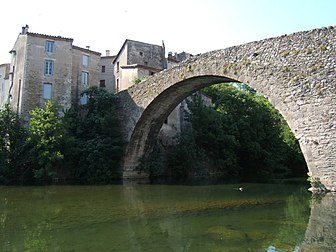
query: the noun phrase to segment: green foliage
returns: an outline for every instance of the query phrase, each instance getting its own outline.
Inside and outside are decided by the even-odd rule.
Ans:
[[[137,168],[138,170],[146,173],[151,175],[151,177],[162,177],[166,176],[167,158],[165,154],[165,148],[161,145],[159,141],[157,141],[154,146],[152,151],[149,153],[145,153],[141,159],[140,164]]]
[[[143,77],[136,78],[132,81],[134,84],[138,84],[143,81],[148,79],[150,77],[148,76],[141,76]]]
[[[213,106],[207,107],[203,104],[201,99],[197,96],[187,103],[191,112],[189,118],[192,125],[191,132],[183,132],[178,145],[165,150],[167,157],[163,157],[158,151],[155,155],[161,158],[165,167],[160,167],[161,173],[173,177],[187,177],[201,175],[213,174],[232,179],[236,178],[246,180],[261,181],[292,176],[301,176],[306,173],[306,166],[297,141],[282,117],[276,109],[263,97],[246,85],[239,83],[229,84],[222,84],[214,85],[203,90],[208,95],[212,98]],[[157,173],[154,166],[149,171],[154,177]],[[151,162],[155,162],[155,157],[147,157]]]
[[[51,101],[47,101],[44,108],[38,108],[38,107],[30,112],[30,116],[31,118],[29,128],[29,135],[28,142],[32,147],[31,154],[35,158],[33,166],[35,178],[45,180],[50,179],[57,176],[57,168],[60,164],[60,162],[65,157],[61,151],[61,143],[65,132],[62,123],[61,117],[59,114],[60,107],[55,103]]]
[[[88,97],[88,103],[79,107],[78,110],[70,110],[65,117],[66,123],[68,130],[74,138],[71,145],[68,148],[70,152],[66,159],[67,163],[72,167],[72,176],[85,183],[106,183],[120,176],[120,162],[123,151],[123,144],[121,136],[118,116],[117,111],[117,97],[103,89],[93,87],[82,93]]]
[[[13,110],[9,104],[5,104],[0,112],[0,184],[11,184],[23,181],[27,177],[29,177],[29,168],[28,164],[29,160],[27,150],[26,137],[27,139],[27,132],[20,120],[18,116]]]
[[[225,122],[226,119],[222,117],[221,113],[217,111],[213,108],[204,106],[201,99],[197,96],[188,104],[191,111],[190,120],[193,126],[196,145],[201,148],[204,152],[212,161],[215,168],[216,166],[216,173],[221,173],[225,174],[232,173],[236,173],[238,168],[238,161],[235,154],[239,144],[235,136],[236,127],[229,127],[229,124]]]
[[[26,130],[16,114],[8,104],[0,111],[0,184],[6,184],[31,181],[32,180],[47,182],[55,178],[79,180],[83,183],[106,183],[120,176],[120,162],[123,151],[123,145],[117,113],[117,98],[103,89],[91,88],[83,93],[88,96],[88,103],[77,108],[72,108],[63,115],[59,114],[60,108],[55,102],[48,101],[43,108],[36,108],[30,112],[30,122]]]
[[[294,167],[292,161],[296,159],[295,167],[301,175],[304,174],[305,164],[297,142],[287,125],[280,114],[267,100],[267,99],[248,89],[238,90],[233,86],[220,84],[209,87],[205,91],[212,97],[215,105],[215,109],[220,112],[226,118],[226,122],[236,129],[235,135],[239,143],[239,148],[237,154],[240,170],[240,177],[247,179],[259,179],[277,177],[277,178],[290,175]]]
[[[190,132],[186,132],[181,136],[180,141],[178,145],[173,147],[168,151],[167,158],[167,169],[165,175],[177,179],[182,179],[190,177],[205,176],[207,172],[206,160],[207,160],[206,154],[204,150],[196,144],[195,139],[191,130]]]

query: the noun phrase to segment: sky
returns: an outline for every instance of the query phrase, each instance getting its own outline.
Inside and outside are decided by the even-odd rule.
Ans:
[[[10,62],[10,52],[20,32],[22,26],[29,25],[29,32],[65,37],[74,39],[74,45],[82,47],[90,46],[91,50],[97,51],[105,55],[105,50],[110,50],[111,55],[116,55],[126,39],[161,45],[163,40],[166,47],[166,52],[186,52],[194,54],[203,53],[210,51],[295,32],[336,25],[336,0],[171,0],[167,1],[155,0],[103,0],[87,1],[65,0],[50,1],[34,0],[13,0],[0,2],[0,64]]]

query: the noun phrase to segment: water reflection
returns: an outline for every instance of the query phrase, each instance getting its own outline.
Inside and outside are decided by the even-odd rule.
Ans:
[[[132,229],[132,242],[138,246],[131,248],[140,251],[151,251],[160,248],[160,250],[187,251],[284,251],[296,251],[302,243],[310,211],[306,188],[301,188],[285,199],[276,190],[260,195],[260,190],[252,189],[250,194],[240,194],[232,195],[219,202],[213,199],[203,201],[201,192],[191,194],[188,201],[179,205],[173,214],[169,214],[169,205],[162,209],[159,220],[154,218],[155,214],[147,216],[149,203],[144,202],[144,197],[137,191],[137,187],[125,188],[126,193],[132,192],[130,197],[125,197],[129,200],[129,207],[138,208],[142,221],[136,225],[137,229]],[[155,249],[152,243],[146,244],[142,238],[144,233],[156,236]],[[160,190],[162,198],[170,201],[171,195],[171,190]],[[216,193],[210,191],[206,192],[202,187],[204,195],[212,196]],[[179,194],[183,200],[185,192],[181,190]],[[198,201],[194,200],[192,195],[199,195]],[[187,211],[181,211],[184,207]]]
[[[328,194],[320,199],[313,198],[312,203],[311,209],[311,213],[308,226],[305,234],[305,238],[302,247],[302,251],[310,251],[314,252],[319,251],[336,251],[336,194]]]
[[[167,186],[161,185],[123,186],[119,185],[90,187],[82,186],[36,187],[0,187],[0,251],[332,251],[335,242],[336,198],[329,194],[319,202],[310,200],[311,194],[307,192],[307,188],[290,185],[266,185],[248,184],[243,192],[235,190],[233,185],[210,186]]]

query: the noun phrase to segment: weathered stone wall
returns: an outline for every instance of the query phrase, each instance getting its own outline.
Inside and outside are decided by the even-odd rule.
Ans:
[[[73,39],[66,38],[33,33],[24,32],[19,34],[12,50],[12,58],[10,66],[11,73],[9,77],[10,85],[11,103],[14,109],[22,116],[25,121],[29,121],[29,112],[37,107],[43,107],[46,101],[43,97],[43,88],[45,83],[51,84],[51,99],[57,101],[64,110],[68,109],[72,106],[72,101],[77,102],[78,94],[89,86],[99,86],[100,76],[100,53],[77,47],[72,45]],[[83,86],[78,86],[82,71],[87,71],[89,74],[89,85]],[[52,61],[52,74],[45,74],[46,60]],[[82,55],[85,54],[89,56],[89,66],[82,66]],[[46,41],[53,42],[53,52],[46,52]]]
[[[19,113],[22,113],[21,108],[22,98],[22,91],[25,86],[24,77],[25,79],[25,61],[26,47],[27,35],[19,35],[14,45],[12,52],[12,56],[10,68],[11,75],[10,78],[10,93],[11,97],[10,102],[14,110]]]
[[[71,107],[71,65],[72,62],[71,57],[71,42],[64,40],[54,40],[54,52],[50,53],[45,51],[46,41],[51,39],[43,37],[27,35],[27,41],[25,59],[25,78],[23,79],[24,85],[22,91],[22,109],[21,113],[26,116],[27,116],[29,112],[37,107],[42,107],[46,101],[43,97],[43,83],[52,83],[52,99],[57,101],[60,105],[66,109]],[[45,61],[50,59],[53,63],[53,71],[52,75],[45,75]]]
[[[1,64],[0,67],[0,107],[6,103],[8,99],[10,82],[9,75],[10,64],[9,63],[7,64]]]
[[[139,70],[137,67],[123,66],[120,68],[121,76],[122,74],[121,83],[121,90],[123,90],[128,88],[134,84],[134,79],[138,78],[139,74]]]
[[[300,248],[300,251],[310,252],[323,251],[327,252],[332,251],[336,251],[336,228],[335,230],[336,222],[336,194],[328,194],[319,201],[313,201],[309,221],[305,235],[305,238]]]
[[[113,59],[114,61],[115,56],[102,56],[101,59],[100,63],[101,67],[105,66],[105,72],[102,72],[101,70],[101,75],[100,80],[105,80],[105,82],[106,90],[114,94],[116,91],[115,83],[114,68]]]
[[[124,168],[126,177],[133,174],[139,158],[146,151],[150,150],[163,122],[172,109],[182,100],[198,89],[217,83],[236,81],[247,84],[269,99],[285,118],[299,142],[310,172],[315,177],[319,177],[323,183],[330,189],[335,189],[336,185],[336,126],[335,116],[336,110],[336,75],[335,71],[336,65],[336,27],[329,27],[272,38],[211,52],[193,57],[167,70],[162,71],[146,81],[131,87],[120,94],[120,99],[123,106],[125,138],[130,142],[127,147]]]
[[[163,47],[161,46],[129,40],[128,41],[127,43],[128,47],[128,59],[127,63],[128,65],[137,64],[157,69],[163,69],[164,55]]]
[[[121,66],[126,66],[127,64],[127,46],[126,46],[124,47],[123,47],[117,56],[114,62],[114,73],[116,81],[116,90],[117,92],[121,90],[127,89],[130,85],[126,84],[120,84],[123,83],[123,73],[121,70]]]
[[[118,91],[127,89],[134,84],[133,81],[135,79],[147,75],[151,75],[150,72],[157,72],[163,69],[164,60],[164,52],[163,47],[146,43],[135,41],[130,40],[126,40],[117,56],[115,60],[115,77],[120,86]]]
[[[80,97],[80,95],[83,91],[92,86],[99,86],[100,80],[100,74],[101,70],[100,63],[100,54],[83,48],[73,46],[72,51],[72,80],[71,85],[72,101],[74,104],[78,104]],[[87,72],[89,75],[89,80],[88,84],[82,84],[82,72]],[[83,65],[83,55],[89,56],[89,62],[87,66]]]

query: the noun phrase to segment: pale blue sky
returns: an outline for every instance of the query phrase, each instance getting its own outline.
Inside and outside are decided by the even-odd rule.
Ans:
[[[223,48],[248,42],[304,30],[336,25],[336,0],[172,0],[168,1],[152,0],[110,0],[82,1],[61,0],[48,2],[40,0],[13,0],[0,2],[0,11],[1,36],[0,43],[0,64],[10,62],[10,51],[23,25],[28,24],[30,32],[74,38],[74,45],[83,47],[90,45],[91,49],[100,52],[105,56],[105,50],[109,49],[113,55],[117,53],[126,38],[160,45],[164,39],[167,51],[178,52],[185,51],[195,54]]]

